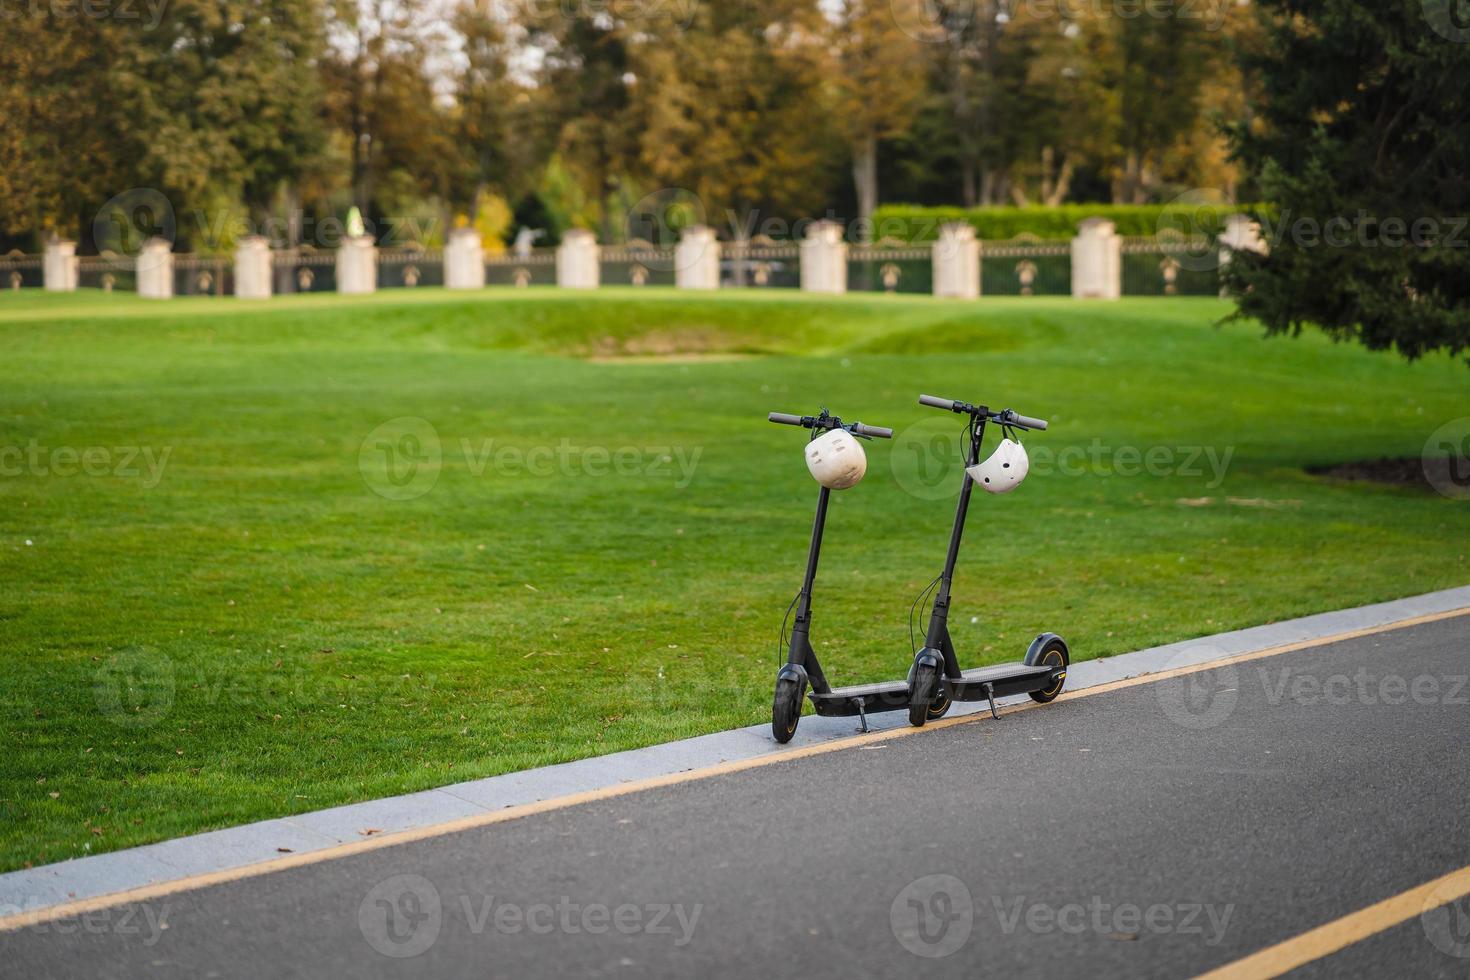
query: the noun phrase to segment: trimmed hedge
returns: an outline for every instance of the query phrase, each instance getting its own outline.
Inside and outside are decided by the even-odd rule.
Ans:
[[[1004,206],[968,209],[959,207],[923,207],[907,205],[884,205],[874,215],[874,240],[891,237],[907,241],[928,241],[937,239],[940,226],[953,222],[966,222],[975,227],[978,238],[992,240],[1011,239],[1025,233],[1049,240],[1072,239],[1080,222],[1091,217],[1102,217],[1114,222],[1118,234],[1126,236],[1154,236],[1162,229],[1172,229],[1189,234],[1217,235],[1222,229],[1225,217],[1231,213],[1257,210],[1248,205],[1182,204],[1152,205],[1068,204],[1055,207],[1033,206],[1024,207]]]

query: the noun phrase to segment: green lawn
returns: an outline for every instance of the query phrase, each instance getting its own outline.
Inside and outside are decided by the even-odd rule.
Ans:
[[[906,621],[911,598],[938,572],[952,510],[957,419],[915,405],[922,390],[1050,417],[1053,429],[1027,438],[1040,466],[1020,491],[974,505],[951,620],[967,664],[1018,657],[1036,630],[1058,630],[1082,659],[1289,617],[1468,583],[1470,506],[1426,492],[1308,477],[1304,465],[1419,452],[1435,427],[1470,412],[1470,368],[1443,358],[1412,364],[1309,336],[1266,341],[1252,324],[1214,325],[1229,309],[1215,300],[1136,300],[1110,304],[1034,298],[955,302],[881,296],[683,295],[664,290],[486,291],[469,297],[419,289],[350,300],[313,295],[248,306],[227,300],[142,301],[130,296],[0,295],[6,382],[0,392],[0,693],[7,747],[0,769],[0,870],[766,721],[781,613],[798,586],[816,491],[801,460],[803,433],[764,422],[767,411],[833,411],[904,430],[893,443],[871,443],[869,479],[835,498],[816,599],[816,643],[834,680],[845,683],[902,675],[911,656]]]

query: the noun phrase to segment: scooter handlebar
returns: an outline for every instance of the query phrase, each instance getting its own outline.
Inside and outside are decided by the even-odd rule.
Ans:
[[[893,437],[893,429],[857,423],[855,426],[855,434],[864,436],[888,439]]]
[[[950,411],[956,411],[957,400],[952,399],[947,399],[925,394],[919,395],[919,404]]]
[[[801,426],[803,423],[803,417],[786,413],[772,412],[769,413],[768,420],[773,423]]]
[[[1024,416],[1008,410],[1003,421],[1008,424],[1030,429],[1045,430],[1049,427],[1046,420]]]

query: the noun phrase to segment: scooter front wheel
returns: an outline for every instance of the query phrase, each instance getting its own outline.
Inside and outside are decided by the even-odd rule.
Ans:
[[[909,721],[913,727],[922,727],[930,717],[939,717],[930,713],[936,706],[936,697],[939,693],[939,672],[937,667],[929,664],[919,663],[913,667],[909,711]],[[947,702],[942,708],[940,714],[948,710]]]
[[[778,743],[785,744],[791,740],[798,726],[802,708],[800,686],[795,680],[779,679],[776,685],[772,714],[772,735]]]

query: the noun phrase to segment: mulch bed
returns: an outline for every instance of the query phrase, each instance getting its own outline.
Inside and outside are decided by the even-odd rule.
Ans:
[[[1440,486],[1453,485],[1450,470],[1450,460],[1446,457],[1386,458],[1324,466],[1307,467],[1307,472],[1319,476],[1352,481],[1366,481],[1390,485],[1412,487],[1434,492],[1436,483]],[[1463,469],[1465,461],[1458,461]]]

